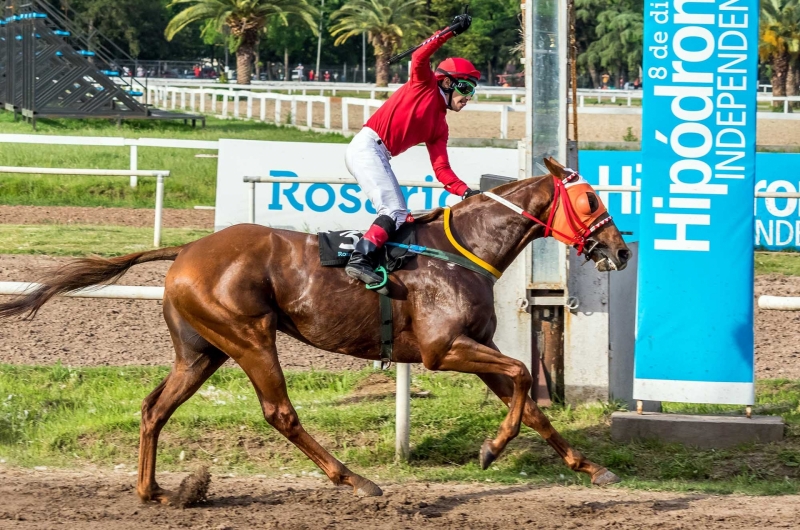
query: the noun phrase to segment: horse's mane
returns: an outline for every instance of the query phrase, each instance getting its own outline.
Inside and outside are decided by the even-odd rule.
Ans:
[[[520,187],[539,182],[545,177],[550,175],[543,175],[526,179],[522,179],[513,181],[491,189],[491,192],[499,196],[503,197],[508,193],[515,191]],[[444,208],[437,208],[413,219],[415,224],[427,224],[439,220],[443,214]],[[451,210],[456,211],[464,206],[464,201],[452,206]]]

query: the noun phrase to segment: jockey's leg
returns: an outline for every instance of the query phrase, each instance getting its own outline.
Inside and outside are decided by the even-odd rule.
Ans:
[[[374,271],[377,264],[377,252],[391,237],[396,230],[405,222],[408,215],[406,203],[399,185],[389,162],[391,156],[376,133],[369,128],[365,128],[352,139],[346,154],[346,165],[376,209],[379,216],[363,237],[355,244],[355,249],[345,270],[350,277],[368,284],[381,282],[383,278]]]

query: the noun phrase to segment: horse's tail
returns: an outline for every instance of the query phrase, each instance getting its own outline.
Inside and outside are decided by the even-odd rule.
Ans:
[[[27,313],[28,317],[33,318],[41,307],[54,296],[65,294],[84,288],[102,284],[112,284],[119,280],[133,265],[160,260],[174,260],[186,245],[136,253],[109,259],[94,257],[76,259],[66,264],[46,272],[40,286],[29,293],[7,303],[0,304],[0,319],[5,319]]]

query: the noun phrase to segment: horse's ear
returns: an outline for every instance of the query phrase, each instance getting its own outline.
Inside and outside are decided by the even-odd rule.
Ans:
[[[564,178],[564,168],[555,158],[549,157],[543,159],[545,165],[551,174],[559,178]]]

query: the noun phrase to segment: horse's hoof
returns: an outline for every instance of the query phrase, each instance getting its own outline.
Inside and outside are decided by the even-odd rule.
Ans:
[[[148,492],[137,492],[141,503],[153,502],[167,505],[172,503],[172,493],[157,486]]]
[[[361,497],[367,497],[382,496],[383,494],[382,490],[376,484],[372,482],[367,479],[361,478],[361,479],[354,488],[355,495]]]
[[[596,486],[602,486],[621,482],[620,478],[612,472],[604,468],[597,472],[592,478],[592,484]]]
[[[498,455],[493,452],[492,447],[492,440],[487,438],[481,448],[480,455],[480,462],[482,470],[486,470],[496,459]]]

